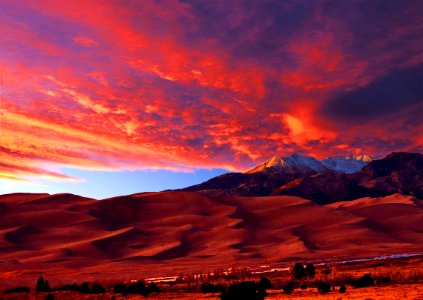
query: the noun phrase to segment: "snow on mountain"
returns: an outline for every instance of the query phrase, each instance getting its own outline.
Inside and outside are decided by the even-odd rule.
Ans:
[[[370,162],[374,160],[368,155],[362,154],[359,155],[351,155],[347,157],[346,158],[346,159],[353,160],[361,161],[369,163]]]
[[[321,162],[326,168],[339,172],[350,174],[354,173],[360,170],[369,163],[372,159],[368,160],[369,156],[366,156],[365,160],[355,158],[351,156],[346,158],[341,157],[331,158],[327,158],[321,161]]]
[[[286,157],[275,156],[255,167],[246,171],[245,173],[249,174],[267,171],[275,172],[282,171],[285,173],[304,173],[302,174],[317,172],[322,172],[330,170],[349,174],[354,173],[360,170],[372,160],[369,155],[363,155],[343,157],[327,158],[323,160],[318,160],[312,157],[302,156],[294,153],[293,155]]]

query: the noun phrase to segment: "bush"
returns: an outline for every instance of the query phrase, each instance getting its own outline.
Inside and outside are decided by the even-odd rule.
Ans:
[[[293,277],[296,279],[300,279],[304,278],[305,274],[305,269],[302,263],[296,263],[293,268]]]
[[[45,279],[41,276],[37,281],[36,286],[36,291],[39,292],[50,292],[51,290],[48,280],[43,280]]]
[[[156,292],[156,293],[160,292],[160,290],[156,283],[152,282],[151,282],[148,287],[148,292],[150,293],[152,293]]]
[[[283,286],[283,289],[284,293],[289,295],[290,294],[294,291],[295,286],[296,285],[292,282],[288,283],[287,285]]]
[[[266,277],[261,277],[259,284],[259,285],[263,290],[268,289],[270,289],[272,286],[272,284],[270,280]]]
[[[148,295],[148,291],[146,287],[145,286],[144,282],[139,280],[135,283],[130,284],[128,288],[128,293],[131,294],[137,294],[145,296]]]
[[[55,298],[55,295],[49,293],[49,294],[46,295],[45,300],[55,300],[56,296]]]
[[[200,289],[202,293],[216,293],[220,292],[220,293],[224,292],[225,289],[223,285],[220,284],[216,285],[215,285],[211,283],[207,282],[202,284]]]
[[[330,284],[322,281],[318,281],[320,282],[317,282],[317,288],[319,292],[319,293],[324,294],[329,293],[331,289],[331,288]]]
[[[78,287],[77,283],[73,283],[72,285],[70,284],[66,284],[58,287],[54,290],[61,291],[79,291],[79,287]]]
[[[106,289],[100,284],[99,283],[83,282],[84,283],[78,285],[77,283],[69,284],[65,284],[54,289],[57,291],[75,291],[84,294],[99,294],[106,293]]]
[[[315,277],[316,271],[314,265],[311,263],[310,263],[306,265],[304,272],[305,277],[312,279]]]
[[[346,286],[345,285],[341,285],[339,289],[339,293],[346,293]]]
[[[125,284],[121,283],[122,284],[116,284],[118,285],[114,286],[112,292],[117,294],[121,294],[123,296],[127,296],[129,292],[128,289],[128,288]]]
[[[225,291],[225,287],[221,284],[217,284],[216,286],[215,284],[215,292],[219,293],[223,293]]]
[[[304,284],[300,285],[300,287],[302,290],[306,290],[307,288],[308,287]]]
[[[374,281],[370,273],[364,275],[357,280],[355,280],[352,284],[354,288],[363,288],[367,287],[374,286]]]
[[[200,290],[203,293],[214,293],[215,291],[215,285],[211,283],[207,282],[201,285]]]
[[[106,289],[101,285],[98,283],[93,283],[91,286],[91,288],[90,293],[95,294],[99,294],[106,293]]]
[[[25,286],[21,286],[13,288],[12,288],[4,291],[5,294],[20,293],[30,293],[31,291],[31,289],[29,287]]]
[[[83,282],[82,284],[78,285],[78,287],[77,291],[79,291],[81,293],[85,294],[89,294],[91,290],[90,291],[90,287],[91,283],[89,282]]]
[[[378,278],[376,281],[378,286],[381,286],[382,285],[391,283],[391,281],[390,277],[384,277],[382,278]]]
[[[152,282],[153,283],[150,283],[148,287],[146,287],[143,281],[138,281],[134,283],[131,283],[128,287],[126,284],[122,283],[118,284],[113,287],[112,292],[116,294],[121,294],[122,296],[126,296],[129,294],[136,294],[144,296],[146,296],[154,292],[160,292],[160,290],[156,283]]]
[[[322,272],[324,273],[322,274],[329,275],[332,273],[331,269],[326,269]]]
[[[264,294],[262,290],[259,290],[259,285],[252,281],[246,281],[231,285],[226,291],[222,292],[220,298],[223,300],[264,300]]]

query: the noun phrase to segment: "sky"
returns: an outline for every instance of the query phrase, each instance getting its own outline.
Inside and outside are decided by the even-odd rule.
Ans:
[[[16,1],[0,0],[0,71],[2,79],[0,106],[0,193],[21,192],[69,192],[99,198],[145,191],[155,191],[192,185],[228,171],[243,171],[275,155],[303,154],[319,158],[365,153],[378,158],[394,151],[423,152],[423,2],[401,0],[301,1],[259,0],[255,1],[185,0],[102,0],[20,0]]]

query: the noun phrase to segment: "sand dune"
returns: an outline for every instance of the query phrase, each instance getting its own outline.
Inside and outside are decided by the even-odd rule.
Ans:
[[[0,195],[0,202],[3,203],[24,203],[26,202],[35,200],[50,196],[49,194],[43,193],[14,193],[12,194],[8,194]]]
[[[170,275],[190,271],[206,271],[234,265],[251,266],[266,263],[278,264],[287,261],[363,257],[399,253],[415,253],[421,251],[423,244],[423,209],[420,201],[408,196],[396,195],[380,198],[366,198],[323,206],[301,198],[288,196],[260,197],[226,197],[208,196],[191,192],[162,192],[137,194],[98,201],[69,194],[52,195],[42,194],[17,194],[0,196],[1,217],[0,222],[0,265],[4,272],[0,276],[6,276],[21,280],[43,273],[54,279],[72,278],[76,269],[82,278],[151,276]]]

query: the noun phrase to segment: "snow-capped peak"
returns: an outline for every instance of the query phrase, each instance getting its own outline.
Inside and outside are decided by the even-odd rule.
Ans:
[[[287,164],[286,163],[279,155],[277,155],[270,158],[270,159],[263,163],[263,167],[268,167],[266,168],[273,167],[283,167]]]
[[[368,163],[372,161],[373,160],[371,156],[364,154],[360,154],[358,155],[350,155],[345,158],[348,160],[354,160],[366,162]]]
[[[324,166],[329,169],[335,171],[343,173],[351,174],[356,172],[360,170],[370,162],[371,160],[369,156],[359,155],[361,156],[349,156],[345,158],[341,157],[327,158],[321,161]]]
[[[321,171],[323,166],[315,158],[303,156],[297,154],[293,154],[293,155],[283,158],[279,156],[275,156],[266,161],[259,165],[245,172],[249,174],[254,173],[265,171],[278,171],[282,170],[287,173],[304,173],[317,172]]]
[[[312,157],[297,155],[299,154],[293,154],[287,157],[282,157],[278,155],[274,156],[268,160],[257,166],[244,172],[250,174],[265,171],[291,173],[316,173],[328,171],[330,170],[348,174],[356,172],[360,170],[372,160],[369,155],[361,155],[355,156],[327,158],[322,160],[318,160]]]

